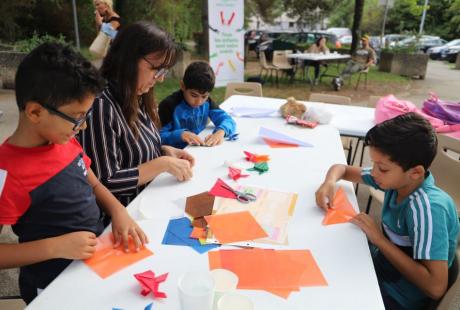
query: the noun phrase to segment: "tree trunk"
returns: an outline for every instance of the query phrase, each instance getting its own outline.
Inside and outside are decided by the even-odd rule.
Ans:
[[[352,43],[350,51],[352,55],[356,50],[358,46],[361,33],[360,32],[361,23],[363,12],[364,4],[365,0],[355,0],[355,6],[353,23],[352,28]]]
[[[201,47],[200,45],[202,55],[204,55],[206,59],[208,59],[209,53],[209,31],[208,10],[208,0],[202,0],[201,18],[203,35],[202,33]]]

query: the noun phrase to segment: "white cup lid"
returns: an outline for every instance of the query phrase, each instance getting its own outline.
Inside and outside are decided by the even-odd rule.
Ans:
[[[253,310],[254,308],[252,301],[247,297],[239,294],[233,293],[227,293],[219,299],[217,309],[220,310],[236,310],[234,309],[243,310]]]
[[[211,274],[214,280],[215,284],[215,290],[218,292],[223,292],[231,290],[236,289],[238,282],[238,276],[234,273],[228,270],[224,269],[215,269],[211,271]]]

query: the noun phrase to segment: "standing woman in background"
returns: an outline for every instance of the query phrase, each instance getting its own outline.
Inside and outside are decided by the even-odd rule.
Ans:
[[[170,35],[150,22],[136,22],[122,28],[114,40],[103,62],[101,69],[102,76],[107,80],[108,85],[94,102],[92,118],[87,121],[87,129],[82,132],[81,141],[86,153],[92,160],[91,167],[100,180],[123,205],[127,206],[140,192],[146,185],[160,174],[169,173],[179,181],[191,179],[194,158],[186,151],[167,146],[162,146],[159,131],[159,118],[153,92],[156,82],[162,82],[167,71],[175,63],[177,51],[176,45]]]
[[[95,12],[95,18],[97,29],[103,32],[109,36],[112,41],[115,37],[120,27],[120,17],[113,9],[113,0],[94,0],[94,5],[96,9]]]

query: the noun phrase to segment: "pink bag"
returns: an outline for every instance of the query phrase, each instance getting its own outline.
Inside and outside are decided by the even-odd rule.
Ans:
[[[381,97],[377,103],[375,111],[375,122],[380,123],[384,121],[405,113],[414,112],[422,116],[429,121],[435,130],[440,133],[444,132],[459,131],[460,129],[460,125],[450,125],[442,120],[424,113],[423,111],[417,108],[414,104],[409,101],[403,100],[397,98],[393,95],[386,95],[388,96]]]

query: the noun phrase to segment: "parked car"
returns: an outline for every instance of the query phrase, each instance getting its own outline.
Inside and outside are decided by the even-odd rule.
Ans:
[[[442,58],[450,62],[451,63],[455,63],[458,55],[460,51],[460,46],[454,46],[450,47],[446,50],[441,53],[443,53]]]
[[[427,50],[427,54],[429,54],[430,58],[434,60],[441,59],[443,59],[442,56],[444,51],[447,51],[450,47],[459,46],[460,46],[460,39],[456,39],[449,42],[444,45],[438,47],[434,47],[430,48]],[[447,54],[445,53],[444,53],[445,56]]]
[[[412,45],[415,45],[419,50],[424,52],[425,53],[429,48],[434,47],[445,45],[447,41],[437,36],[433,36],[425,35],[417,39],[417,37],[413,36],[398,42],[395,46],[404,47],[408,47]]]
[[[333,34],[339,39],[345,36],[351,36],[352,34],[351,30],[348,28],[333,27],[327,29],[326,32],[329,33]]]
[[[331,44],[335,44],[337,40],[336,36],[330,33],[320,32],[293,32],[291,33],[282,33],[275,39],[268,40],[263,42],[256,47],[256,53],[265,52],[266,59],[270,61],[272,60],[274,50],[285,50],[289,49],[293,50],[298,48],[299,45],[310,45],[316,42],[317,39],[321,37],[326,37],[327,41]]]
[[[384,43],[386,47],[390,47],[394,46],[399,42],[410,37],[409,35],[401,34],[389,34],[384,36]]]
[[[352,41],[352,36],[350,35],[345,35],[339,38],[338,39],[339,42],[344,45],[351,45]]]

